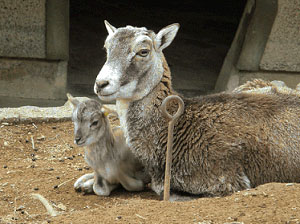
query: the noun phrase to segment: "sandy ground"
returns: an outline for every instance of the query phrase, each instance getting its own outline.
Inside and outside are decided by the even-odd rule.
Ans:
[[[122,189],[115,191],[108,197],[100,197],[93,194],[85,195],[74,191],[73,186],[76,179],[82,175],[91,171],[84,162],[83,155],[83,149],[73,145],[73,126],[71,122],[63,122],[59,123],[13,124],[0,123],[0,223],[198,223],[202,224],[223,223],[288,223],[293,224],[300,223],[300,184],[290,183],[269,183],[247,191],[238,192],[230,196],[221,198],[203,198],[186,202],[166,202],[160,201],[158,196],[149,189],[142,192],[127,192]],[[55,217],[50,216],[40,201],[32,197],[33,193],[43,195],[59,214]]]

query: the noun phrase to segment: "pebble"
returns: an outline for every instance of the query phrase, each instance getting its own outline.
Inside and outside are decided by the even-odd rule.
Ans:
[[[58,185],[56,185],[52,188],[57,189],[58,187]]]
[[[20,206],[16,209],[16,211],[20,211],[26,208],[22,205]]]
[[[37,187],[35,187],[34,190],[37,191],[40,189]]]
[[[9,166],[5,165],[4,164],[3,168],[7,168]]]
[[[293,186],[295,184],[293,183],[287,183],[286,186]]]
[[[8,142],[4,141],[4,146],[8,146],[9,145]]]
[[[78,168],[78,171],[82,171],[82,168]]]
[[[48,171],[53,171],[55,169],[53,168],[49,168]]]

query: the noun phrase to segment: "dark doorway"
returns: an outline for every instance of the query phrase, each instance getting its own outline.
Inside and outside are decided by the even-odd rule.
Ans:
[[[93,85],[97,75],[105,61],[105,52],[103,49],[103,44],[107,34],[103,21],[107,20],[116,27],[130,25],[139,27],[144,26],[157,32],[163,27],[176,22],[180,23],[181,27],[174,41],[164,52],[172,72],[173,81],[173,85],[176,90],[188,96],[198,95],[210,92],[213,90],[224,59],[229,49],[237,28],[247,0],[231,0],[219,1],[215,0],[207,1],[182,1],[176,0],[169,3],[164,3],[164,1],[149,4],[148,1],[133,1],[127,0],[123,1],[109,0],[111,1],[97,0],[70,0],[70,53],[68,77],[68,87],[70,92],[78,96],[93,96]]]

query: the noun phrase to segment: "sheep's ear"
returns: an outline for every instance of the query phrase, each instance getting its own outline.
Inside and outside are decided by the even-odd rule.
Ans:
[[[175,37],[180,26],[178,23],[174,23],[160,30],[156,36],[155,41],[155,45],[156,49],[161,50],[162,50],[169,46]]]
[[[115,32],[116,28],[110,24],[107,20],[104,20],[105,25],[109,35],[113,34]]]
[[[75,98],[69,93],[66,94],[69,102],[70,102],[73,109],[79,104],[79,101]]]

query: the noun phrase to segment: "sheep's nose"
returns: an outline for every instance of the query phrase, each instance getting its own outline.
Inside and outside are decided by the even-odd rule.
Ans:
[[[102,89],[103,89],[110,84],[109,83],[108,81],[97,81],[96,84],[97,92],[98,92]]]
[[[75,143],[78,144],[78,143],[81,139],[81,137],[76,137],[75,139]]]

